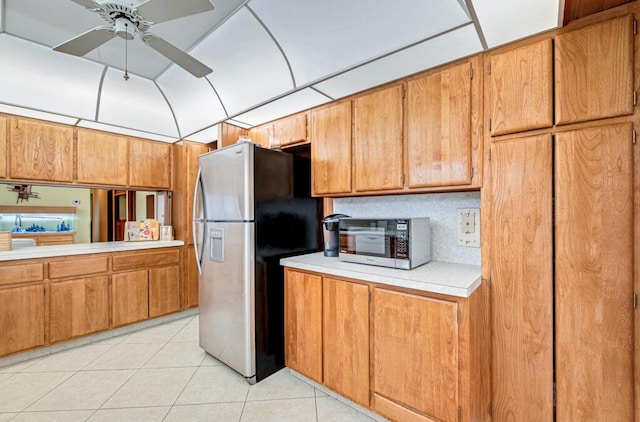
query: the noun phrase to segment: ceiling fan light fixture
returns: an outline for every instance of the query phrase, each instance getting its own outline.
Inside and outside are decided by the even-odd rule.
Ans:
[[[135,33],[135,25],[131,21],[123,17],[115,19],[115,33],[121,38],[128,40],[133,40]]]

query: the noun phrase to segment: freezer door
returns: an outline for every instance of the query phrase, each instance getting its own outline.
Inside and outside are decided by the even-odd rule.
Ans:
[[[253,209],[254,173],[253,159],[255,145],[247,143],[234,145],[200,156],[199,161],[204,204],[204,219],[211,221],[252,221],[254,217]]]
[[[254,223],[207,223],[202,272],[200,276],[199,299],[199,322],[200,346],[213,356],[248,378],[252,377],[256,374],[255,341],[255,298]]]

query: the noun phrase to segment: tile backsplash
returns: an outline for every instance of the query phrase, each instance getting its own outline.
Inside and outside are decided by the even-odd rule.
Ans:
[[[430,217],[431,227],[431,242],[432,260],[477,265],[481,264],[481,249],[457,246],[456,241],[456,212],[458,208],[480,208],[480,192],[461,192],[459,193],[427,194],[361,197],[347,198],[335,198],[333,207],[335,213],[343,213],[353,217],[376,218]]]

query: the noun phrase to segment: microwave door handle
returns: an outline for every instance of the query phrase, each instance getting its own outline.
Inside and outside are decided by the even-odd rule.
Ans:
[[[201,239],[198,238],[198,232],[197,227],[203,225],[201,221],[204,213],[202,207],[198,206],[200,204],[204,205],[202,200],[198,201],[198,200],[202,194],[201,177],[201,169],[199,168],[196,179],[194,190],[192,226],[195,255],[196,261],[198,268],[199,274],[202,274],[202,257],[204,245],[204,230],[199,230],[202,234]]]

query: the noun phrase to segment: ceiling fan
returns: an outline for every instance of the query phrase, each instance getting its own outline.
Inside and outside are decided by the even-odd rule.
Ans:
[[[96,27],[74,38],[54,47],[53,50],[77,56],[82,56],[117,36],[126,40],[131,40],[137,32],[143,42],[185,70],[197,77],[202,77],[212,72],[212,69],[158,36],[148,32],[153,24],[163,22],[211,10],[215,7],[207,0],[146,0],[136,5],[134,0],[70,0],[100,15],[110,25]],[[129,78],[125,69],[125,79]]]

